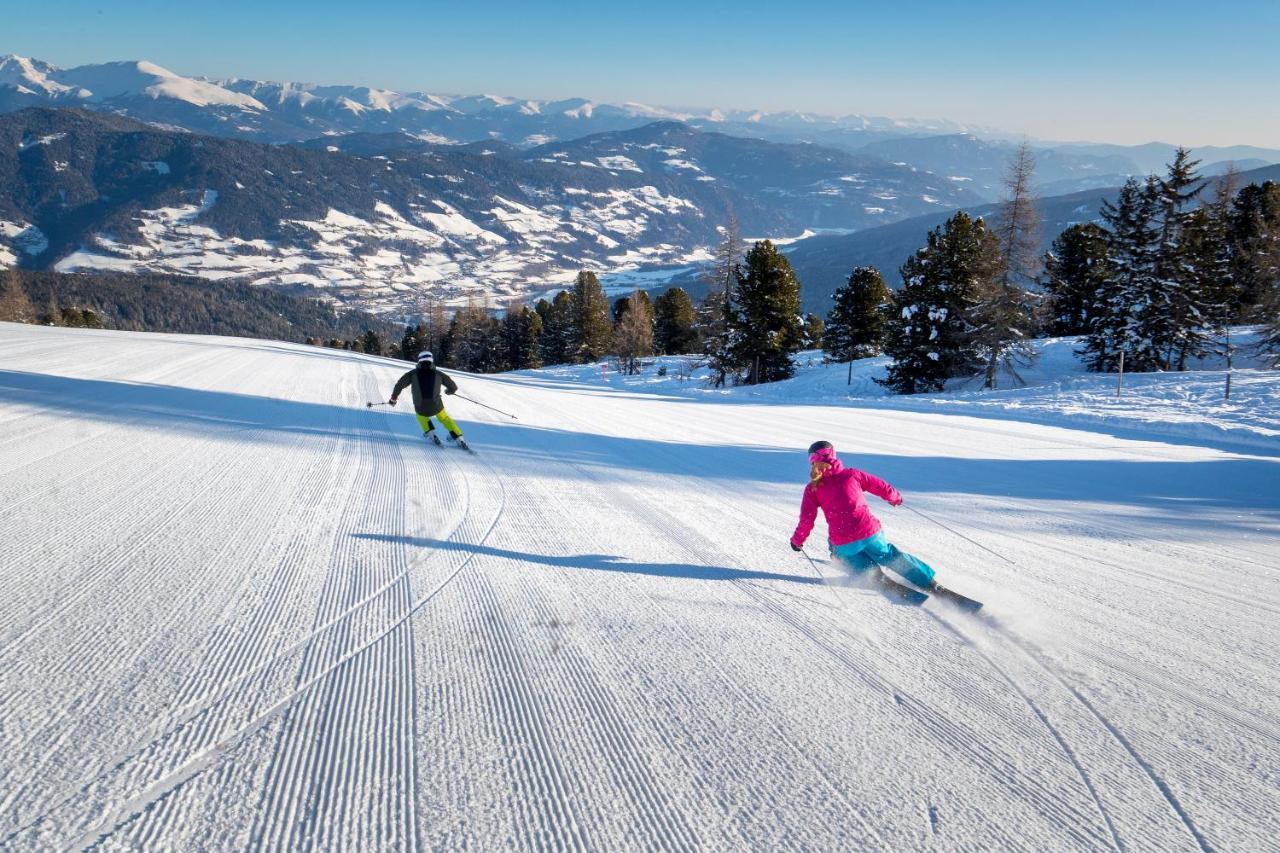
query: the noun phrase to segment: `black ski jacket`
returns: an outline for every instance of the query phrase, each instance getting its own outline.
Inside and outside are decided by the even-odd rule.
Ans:
[[[393,390],[392,398],[396,399],[405,388],[411,386],[415,413],[426,416],[434,416],[443,409],[441,392],[442,384],[449,394],[457,392],[457,385],[451,378],[431,365],[420,365],[402,375]]]

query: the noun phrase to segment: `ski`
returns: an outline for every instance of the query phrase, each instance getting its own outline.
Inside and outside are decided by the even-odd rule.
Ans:
[[[926,589],[930,594],[945,602],[971,613],[976,613],[982,609],[983,603],[942,586],[934,582]]]
[[[921,605],[933,597],[940,601],[970,613],[977,613],[984,607],[983,603],[942,586],[935,581],[923,591],[900,581],[877,569],[870,576],[872,583],[886,596],[914,605]]]
[[[898,582],[879,569],[875,569],[870,574],[871,582],[881,593],[892,599],[898,600],[907,604],[919,606],[928,600],[928,595],[912,587]]]

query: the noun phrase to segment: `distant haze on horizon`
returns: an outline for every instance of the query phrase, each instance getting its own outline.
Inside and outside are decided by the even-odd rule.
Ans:
[[[364,4],[291,0],[256,5],[240,0],[178,8],[150,0],[113,3],[53,0],[9,10],[0,52],[35,57],[62,66],[145,58],[183,75],[360,85],[404,91],[501,95],[542,100],[583,97],[602,102],[939,119],[1052,141],[1280,147],[1280,109],[1276,109],[1280,56],[1273,42],[1280,29],[1280,2],[1245,0],[1214,10],[1192,2],[1076,2],[1069,12],[1001,0],[963,5],[905,0],[890,7],[860,2],[804,2],[782,14],[776,4],[652,0],[641,13],[578,2],[558,3],[553,10],[502,0],[479,6],[410,3],[406,0]]]

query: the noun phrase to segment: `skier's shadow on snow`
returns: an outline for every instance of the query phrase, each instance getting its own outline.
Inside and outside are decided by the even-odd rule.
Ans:
[[[724,567],[682,563],[647,563],[630,561],[622,557],[602,554],[546,555],[504,549],[482,544],[475,544],[428,538],[376,533],[355,533],[355,538],[458,552],[470,555],[490,556],[519,562],[556,567],[636,574],[659,577],[717,581],[736,580],[778,581],[808,585],[818,585],[822,582],[818,578]]]

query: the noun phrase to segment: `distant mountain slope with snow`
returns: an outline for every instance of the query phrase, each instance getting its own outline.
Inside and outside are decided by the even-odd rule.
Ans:
[[[961,183],[989,201],[995,199],[1011,145],[1008,134],[947,120],[922,120],[858,115],[834,116],[792,111],[730,110],[601,103],[581,98],[558,100],[398,91],[368,86],[185,77],[148,61],[113,62],[63,69],[37,59],[8,55],[0,57],[0,113],[32,106],[80,106],[126,115],[163,127],[272,143],[298,142],[324,136],[401,133],[438,144],[495,141],[527,147],[600,133],[633,129],[658,120],[677,120],[699,129],[782,143],[811,143],[855,154],[871,154]],[[1133,146],[1035,141],[1041,165],[1038,180],[1054,195],[1114,184],[1125,175],[1158,171],[1172,158],[1173,145],[1160,142]],[[1205,147],[1194,150],[1207,166],[1233,161],[1258,165],[1280,162],[1280,150],[1253,146]]]
[[[5,54],[0,57],[0,112],[32,106],[82,105],[128,115],[147,122],[176,125],[192,131],[277,143],[358,132],[405,132],[444,143],[498,139],[527,146],[602,132],[635,128],[656,120],[678,120],[751,136],[779,134],[783,141],[813,140],[811,133],[824,132],[833,140],[867,141],[912,132],[960,132],[967,128],[954,122],[858,116],[835,117],[801,113],[655,107],[635,103],[611,104],[582,99],[554,100],[400,91],[364,86],[185,77],[147,61],[124,61],[63,69],[37,59]]]
[[[408,412],[364,406],[385,396],[405,365],[350,353],[246,339],[115,333],[0,324],[0,845],[8,849],[496,849],[797,849],[1268,850],[1280,833],[1280,681],[1275,617],[1280,610],[1280,456],[1077,423],[1024,423],[1015,409],[922,412],[856,403],[653,395],[547,374],[458,378],[462,394],[519,416],[513,420],[454,396],[448,403],[479,455],[428,446]],[[808,470],[804,447],[830,439],[846,461],[889,480],[906,496],[901,509],[870,498],[890,540],[933,564],[944,582],[986,600],[981,620],[936,602],[906,607],[850,580],[826,552],[821,521],[802,556],[788,548]]]
[[[336,145],[278,146],[158,130],[121,117],[74,110],[31,109],[0,118],[0,265],[79,270],[147,271],[232,279],[313,292],[376,311],[405,311],[428,292],[459,303],[474,295],[499,301],[544,291],[588,267],[603,273],[651,264],[688,263],[706,258],[730,210],[752,236],[793,237],[812,227],[868,224],[964,203],[974,198],[905,167],[812,146],[790,146],[700,132],[672,122],[525,151],[496,143],[445,147],[399,136],[352,136],[353,155]]]

